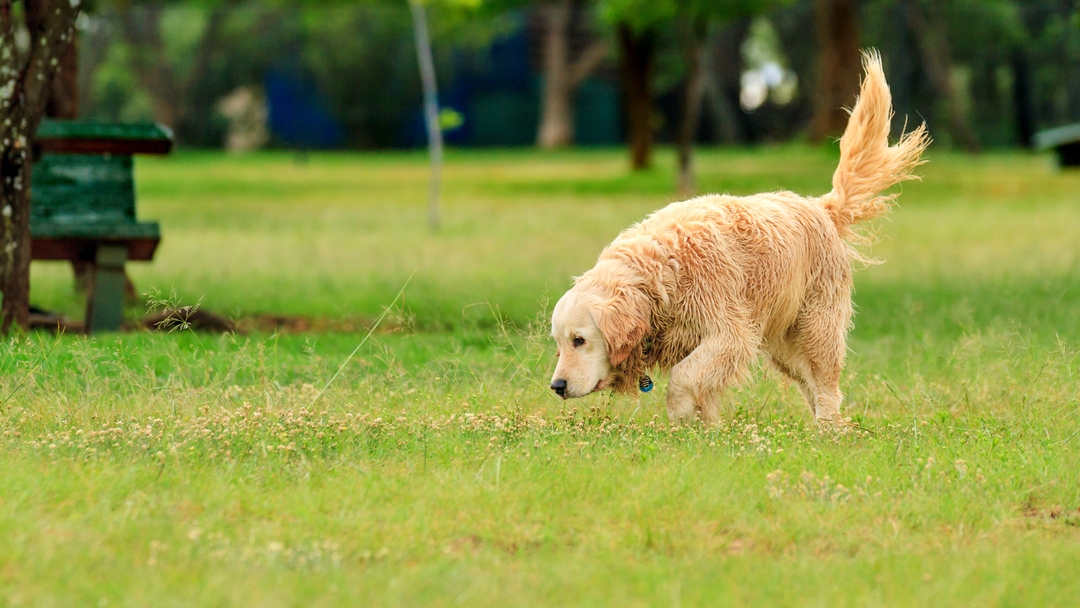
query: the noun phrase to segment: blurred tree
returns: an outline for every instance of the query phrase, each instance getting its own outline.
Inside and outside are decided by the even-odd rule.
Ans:
[[[809,132],[811,141],[821,141],[828,137],[840,136],[847,124],[847,112],[843,109],[852,107],[858,91],[861,70],[858,4],[856,0],[814,0],[815,12],[815,27],[818,50],[818,65],[817,84],[814,97],[814,111]]]
[[[693,172],[693,145],[700,122],[702,100],[705,90],[703,83],[703,57],[707,49],[705,35],[711,24],[724,24],[763,13],[786,0],[676,0],[676,15],[679,44],[687,70],[684,86],[680,128],[677,136],[678,162],[678,189],[681,196],[690,196],[696,189]]]
[[[0,332],[7,333],[13,323],[23,327],[27,326],[29,310],[30,233],[29,229],[31,142],[49,101],[53,79],[74,37],[75,23],[81,4],[80,0],[0,0],[0,178],[3,182],[0,194],[0,273]]]
[[[785,135],[789,138],[808,131],[808,126],[813,117],[813,105],[816,92],[817,60],[817,44],[814,36],[807,35],[807,25],[814,22],[814,9],[813,2],[809,0],[801,0],[769,14],[769,18],[775,29],[780,48],[796,78],[796,86],[793,97],[787,105],[791,117]]]
[[[442,131],[439,121],[439,107],[436,76],[424,5],[418,0],[408,0],[413,18],[413,24],[418,63],[424,94],[424,114],[429,147],[429,157],[431,168],[428,208],[428,217],[429,229],[436,232],[440,226],[440,217],[439,196],[443,156],[443,142]]]
[[[607,21],[615,26],[620,54],[620,78],[625,104],[627,141],[630,152],[632,170],[647,169],[651,164],[653,137],[653,68],[659,39],[663,29],[671,23],[676,15],[675,0],[604,0],[601,11]]]
[[[689,197],[696,188],[693,173],[693,144],[700,120],[702,98],[704,89],[702,85],[702,69],[703,39],[710,17],[685,5],[680,7],[678,26],[680,47],[687,71],[684,83],[681,123],[677,139],[678,173],[678,192],[681,197]]]
[[[617,30],[620,52],[620,78],[624,98],[627,126],[626,135],[631,157],[631,165],[633,170],[642,170],[651,167],[653,139],[653,69],[658,33],[654,27],[637,30],[627,22],[618,23]]]
[[[750,29],[750,19],[737,19],[725,24],[714,24],[710,29],[701,57],[703,108],[707,108],[711,113],[712,137],[714,141],[726,144],[746,143],[749,135],[744,115],[740,107],[741,80],[744,64],[742,48]]]
[[[1030,145],[1030,138],[1035,130],[1080,121],[1080,2],[1066,2],[1047,0],[1026,0],[1015,2],[986,2],[995,8],[992,35],[998,40],[1012,40],[1011,54],[1002,59],[1011,66],[1014,77],[1012,85],[1015,137],[1022,145]],[[958,54],[970,50],[966,44],[958,50]]]
[[[927,77],[935,96],[935,105],[941,107],[943,131],[954,145],[971,150],[982,146],[1010,144],[1019,140],[1026,147],[1035,128],[1032,103],[1031,52],[1032,41],[1026,30],[1024,13],[1033,3],[1013,0],[955,0],[945,7],[926,7],[933,11],[917,16],[911,26],[921,22],[919,17],[941,18],[939,34],[948,40],[947,55],[951,97],[938,92],[941,84]],[[910,21],[910,6],[905,2],[903,8]],[[919,35],[912,30],[912,39],[918,44]],[[928,64],[923,71],[929,75],[931,70]],[[953,126],[958,119],[961,125]]]
[[[673,29],[685,68],[680,125],[677,134],[679,165],[679,190],[685,194],[693,191],[692,146],[700,121],[702,100],[706,88],[703,82],[703,54],[707,51],[706,36],[711,23],[721,24],[762,13],[788,0],[605,0],[601,12],[609,22],[615,25],[620,48],[620,72],[626,103],[628,144],[630,149],[632,169],[639,170],[650,166],[653,137],[653,85],[655,56],[664,32]]]
[[[75,119],[78,114],[78,32],[74,31],[70,41],[60,52],[58,59],[58,68],[50,85],[46,105],[45,116],[64,119]],[[32,18],[41,19],[43,15],[33,15]],[[39,27],[37,23],[30,27]]]
[[[574,98],[581,83],[593,72],[608,53],[608,43],[602,39],[592,39],[585,48],[573,56],[571,43],[573,30],[587,8],[583,0],[549,0],[536,3],[535,10],[542,25],[543,47],[542,67],[543,71],[543,89],[540,121],[536,143],[545,150],[568,146],[573,142],[574,130]]]
[[[941,12],[941,7],[937,2],[917,0],[901,0],[924,70],[938,98],[944,101],[948,107],[947,127],[954,142],[968,152],[978,152],[979,145],[969,125],[961,97],[952,74],[953,65],[945,19]]]
[[[194,89],[208,69],[226,13],[226,8],[219,2],[201,2],[197,11],[190,8],[176,10],[176,2],[148,1],[116,11],[120,34],[131,52],[128,57],[128,65],[149,93],[153,110],[153,119],[182,133],[190,132],[189,120],[200,109],[193,107]],[[186,60],[182,63],[173,60],[178,49],[170,48],[170,43],[178,39]],[[178,35],[169,40],[164,33],[170,29]]]

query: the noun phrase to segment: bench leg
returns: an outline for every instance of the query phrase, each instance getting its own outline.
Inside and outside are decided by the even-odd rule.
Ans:
[[[91,284],[87,299],[86,332],[88,334],[98,331],[120,331],[123,315],[122,309],[125,283],[124,265],[127,258],[127,244],[116,245],[102,244],[97,247],[95,264],[91,273]]]
[[[75,279],[75,288],[76,292],[82,295],[87,295],[90,291],[93,270],[96,264],[91,261],[71,260],[72,268]],[[138,294],[134,285],[125,270],[125,281],[124,294],[125,302],[130,303],[138,301]]]

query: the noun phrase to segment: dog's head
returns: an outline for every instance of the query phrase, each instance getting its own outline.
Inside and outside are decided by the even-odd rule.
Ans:
[[[552,334],[558,345],[557,355],[559,360],[552,379],[551,388],[563,399],[580,397],[615,385],[620,377],[619,368],[639,346],[649,330],[649,317],[644,294],[632,288],[617,289],[606,293],[590,283],[579,282],[560,299],[553,312]]]

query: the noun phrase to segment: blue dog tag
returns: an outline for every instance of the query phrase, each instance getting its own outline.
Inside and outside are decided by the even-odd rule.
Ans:
[[[639,387],[642,393],[646,393],[651,391],[654,385],[650,377],[645,375],[640,378],[639,383]]]

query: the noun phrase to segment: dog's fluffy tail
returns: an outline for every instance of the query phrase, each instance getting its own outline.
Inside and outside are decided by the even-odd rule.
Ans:
[[[861,90],[840,143],[841,157],[832,181],[833,190],[822,198],[823,205],[844,238],[859,240],[851,228],[856,224],[881,216],[888,211],[897,194],[881,195],[882,191],[902,181],[917,178],[910,172],[921,163],[920,156],[931,141],[924,124],[902,136],[895,145],[889,147],[888,138],[893,113],[890,92],[883,73],[880,57],[876,51],[864,52],[865,76],[861,84]]]

